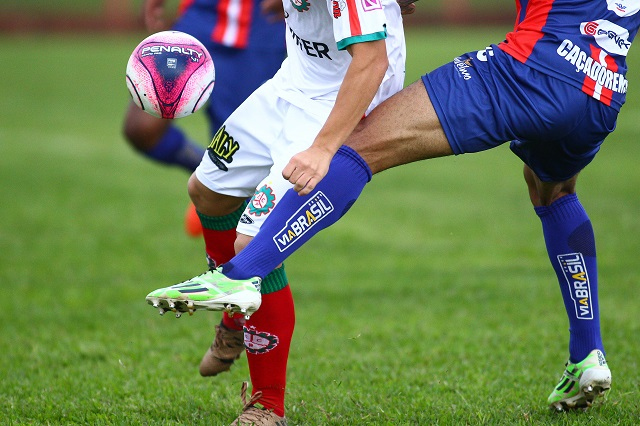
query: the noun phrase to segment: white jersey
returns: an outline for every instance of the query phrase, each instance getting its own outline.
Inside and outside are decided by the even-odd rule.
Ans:
[[[276,75],[261,86],[229,117],[215,135],[195,173],[199,181],[213,192],[243,198],[253,195],[237,227],[237,232],[251,236],[255,235],[268,216],[292,185],[282,177],[282,172],[292,155],[309,147],[325,123],[335,103],[337,95],[351,61],[351,55],[344,49],[355,43],[385,39],[389,65],[382,83],[367,112],[384,100],[402,89],[405,76],[405,45],[400,9],[395,0],[284,0],[287,26],[286,40],[288,55]]]
[[[274,78],[278,91],[278,96],[302,108],[314,108],[309,104],[309,99],[335,101],[339,89],[351,60],[351,55],[345,50],[347,46],[361,42],[386,39],[389,67],[379,90],[366,113],[385,99],[402,89],[404,83],[405,45],[401,13],[395,0],[283,0],[286,25],[286,42],[288,55]]]

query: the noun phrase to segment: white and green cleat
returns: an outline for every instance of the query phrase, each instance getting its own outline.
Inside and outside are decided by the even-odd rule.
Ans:
[[[585,410],[591,406],[597,398],[604,397],[605,393],[610,389],[612,379],[611,372],[608,366],[603,353],[597,349],[592,351],[585,359],[578,363],[567,362],[565,371],[559,383],[550,395],[548,401],[551,408],[560,411],[566,411],[574,409],[580,409]]]
[[[247,318],[260,308],[261,302],[260,288],[261,284],[261,279],[257,277],[244,280],[233,280],[227,277],[219,270],[210,270],[203,274],[181,283],[168,287],[157,289],[145,296],[148,303],[159,310],[161,316],[167,311],[173,311],[179,318],[185,311],[191,315],[198,309],[203,309],[215,311],[226,311],[230,313],[240,313]]]

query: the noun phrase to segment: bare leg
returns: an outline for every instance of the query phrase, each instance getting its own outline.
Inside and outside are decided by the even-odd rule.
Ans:
[[[125,118],[123,132],[127,141],[135,148],[143,152],[148,151],[154,148],[171,123],[172,121],[154,117],[140,109],[132,101],[128,107]]]
[[[349,139],[347,145],[354,149],[367,163],[374,174],[396,166],[425,159],[452,155],[453,153],[422,81],[417,81],[378,106],[372,112],[356,129]]]
[[[146,157],[162,164],[179,166],[191,172],[198,166],[204,153],[204,147],[186,137],[183,131],[169,120],[154,117],[137,107],[134,103],[130,102],[126,114],[123,127],[123,134],[128,143],[140,153]]]
[[[241,197],[234,197],[217,193],[211,190],[205,186],[199,181],[194,173],[190,177],[188,185],[188,193],[198,212],[208,216],[224,216],[232,213],[241,207],[244,202],[245,198]]]

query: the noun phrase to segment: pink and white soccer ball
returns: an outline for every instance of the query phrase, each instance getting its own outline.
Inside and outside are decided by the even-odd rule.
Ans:
[[[203,106],[210,96],[215,82],[215,70],[213,61],[207,49],[196,39],[190,35],[177,31],[162,31],[145,38],[134,50],[129,58],[126,70],[126,83],[133,100],[136,105],[153,116],[169,119],[185,117],[193,113]]]

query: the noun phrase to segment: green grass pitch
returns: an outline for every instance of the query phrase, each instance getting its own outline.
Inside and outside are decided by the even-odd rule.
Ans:
[[[639,378],[640,178],[637,165],[640,158],[640,55],[631,49],[630,97],[620,116],[618,128],[579,180],[579,196],[592,217],[598,244],[602,328],[615,383],[606,404],[585,413],[555,414],[545,406],[546,398],[560,376],[567,354],[568,325],[556,279],[547,259],[539,223],[527,198],[520,161],[504,146],[490,152],[409,165],[377,175],[345,219],[318,236],[286,262],[297,307],[297,322],[288,371],[287,407],[290,424],[323,425],[638,424],[640,412]],[[212,337],[218,313],[198,312],[192,317],[160,317],[143,299],[149,291],[193,276],[205,270],[202,242],[185,237],[182,220],[187,201],[185,172],[160,167],[137,156],[125,143],[119,129],[128,97],[123,73],[130,52],[144,34],[125,36],[0,36],[0,304],[0,424],[160,424],[216,425],[229,423],[241,410],[240,384],[249,377],[245,356],[229,373],[208,381],[198,375],[197,366]],[[481,48],[502,39],[506,28],[409,30],[408,83],[460,53]],[[190,134],[206,143],[208,130],[200,115],[180,120]]]

